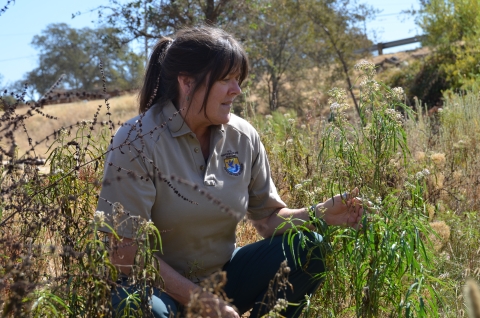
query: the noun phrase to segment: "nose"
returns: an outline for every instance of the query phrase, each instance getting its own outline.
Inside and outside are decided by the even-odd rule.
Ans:
[[[238,82],[237,80],[233,80],[231,85],[230,88],[230,94],[234,95],[235,96],[239,95],[242,92]]]

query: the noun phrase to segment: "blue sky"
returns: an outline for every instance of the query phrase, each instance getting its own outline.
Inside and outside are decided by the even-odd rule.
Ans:
[[[30,43],[34,35],[39,34],[48,24],[64,22],[75,28],[87,27],[96,27],[92,21],[97,21],[97,13],[86,13],[72,20],[72,13],[79,12],[86,12],[100,5],[107,5],[109,0],[16,0],[14,5],[9,5],[9,9],[0,16],[0,74],[4,77],[0,82],[0,86],[21,79],[24,74],[37,66],[37,52],[31,47]],[[376,38],[371,38],[376,42],[388,42],[414,36],[420,33],[420,29],[416,26],[412,17],[400,14],[401,11],[419,7],[418,0],[362,0],[361,2],[367,3],[381,10],[375,21],[368,22],[365,26],[370,35],[376,34]],[[417,44],[383,50],[387,53],[409,49],[420,46]],[[0,0],[0,8],[6,4],[7,0]]]

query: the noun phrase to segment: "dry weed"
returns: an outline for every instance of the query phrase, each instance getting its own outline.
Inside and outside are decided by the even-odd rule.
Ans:
[[[100,106],[104,108],[104,100],[94,100],[92,101],[53,105],[44,106],[43,111],[47,114],[49,114],[58,119],[48,119],[42,116],[33,116],[24,122],[30,136],[32,136],[34,144],[40,141],[55,130],[59,130],[63,127],[68,127],[72,125],[85,123],[86,125],[93,119],[92,116]],[[113,98],[109,100],[111,107],[111,118],[115,119],[115,125],[122,123],[131,118],[136,116],[138,112],[137,101],[137,94],[132,94]],[[28,138],[23,130],[19,129],[15,131],[15,138],[17,142],[18,149],[24,151],[30,148],[28,142]],[[45,158],[47,150],[50,146],[50,142],[44,142],[36,145],[36,151],[39,156]],[[109,120],[106,110],[101,110],[96,120],[99,122],[105,122]],[[22,110],[20,108],[17,113],[22,114]],[[29,110],[25,107],[25,111]]]
[[[480,318],[480,289],[478,283],[472,279],[468,279],[465,285],[463,293],[466,304],[468,314],[470,318]]]
[[[434,248],[437,252],[441,250],[446,244],[449,241],[451,232],[450,231],[450,227],[443,221],[434,221],[436,222],[431,222],[430,225],[432,229],[435,233],[430,234],[429,237],[430,240],[433,244]]]

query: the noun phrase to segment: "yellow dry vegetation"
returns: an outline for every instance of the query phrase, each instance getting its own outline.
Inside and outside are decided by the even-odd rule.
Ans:
[[[91,100],[93,101],[78,102],[66,104],[51,105],[45,106],[40,110],[44,113],[55,117],[58,119],[49,119],[39,114],[36,114],[25,121],[25,126],[28,133],[34,144],[40,142],[35,148],[36,155],[41,158],[46,158],[48,148],[51,143],[43,139],[50,135],[56,130],[73,125],[82,121],[91,121],[99,108],[97,120],[99,122],[110,120],[107,114],[107,107],[104,100]],[[115,127],[138,114],[138,103],[136,94],[132,94],[111,98],[108,102],[110,106],[111,119],[115,125]],[[15,138],[19,151],[20,157],[29,147],[28,138],[23,129],[17,129],[15,133]],[[29,109],[27,108],[17,110],[17,114],[23,114]]]

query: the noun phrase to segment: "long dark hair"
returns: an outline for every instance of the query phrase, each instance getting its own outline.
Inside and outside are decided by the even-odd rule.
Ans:
[[[142,88],[139,96],[140,102],[139,113],[144,112],[157,103],[161,104],[165,101],[170,100],[175,101],[179,94],[177,77],[181,74],[193,77],[195,82],[192,94],[203,84],[207,86],[202,108],[206,115],[205,107],[212,86],[217,81],[232,73],[239,73],[239,85],[247,77],[249,65],[246,53],[242,46],[228,33],[221,29],[209,26],[200,26],[180,30],[173,39],[164,37],[157,42],[154,48],[148,64]]]

